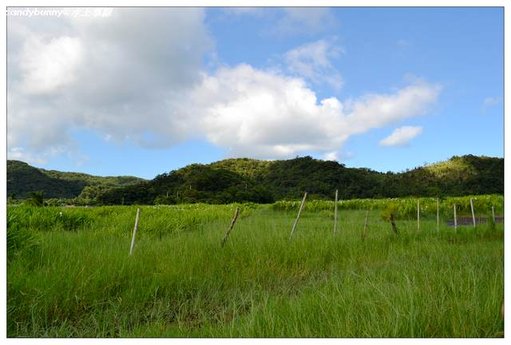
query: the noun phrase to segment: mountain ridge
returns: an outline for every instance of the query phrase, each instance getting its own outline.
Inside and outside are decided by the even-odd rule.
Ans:
[[[365,168],[348,168],[339,162],[318,160],[308,156],[285,160],[266,161],[247,158],[231,158],[207,164],[191,164],[179,169],[157,175],[152,181],[130,176],[102,177],[82,173],[66,172],[36,168],[20,161],[8,161],[7,196],[27,198],[31,192],[42,190],[46,198],[65,198],[76,204],[106,205],[125,204],[168,204],[202,202],[211,203],[252,202],[265,203],[288,199],[298,199],[306,190],[313,199],[328,199],[337,188],[341,199],[414,196],[457,196],[473,194],[504,194],[504,158],[468,155],[453,157],[446,161],[429,164],[399,173],[388,172],[384,173]]]

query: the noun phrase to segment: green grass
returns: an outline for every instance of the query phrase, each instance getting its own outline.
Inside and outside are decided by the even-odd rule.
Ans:
[[[365,210],[344,210],[340,213],[338,233],[333,236],[333,211],[305,209],[292,240],[288,240],[296,212],[277,211],[271,206],[244,205],[184,205],[168,207],[142,207],[134,254],[128,256],[136,207],[60,208],[38,208],[12,207],[8,208],[8,271],[7,331],[9,337],[502,337],[504,327],[500,312],[504,295],[503,262],[503,224],[458,228],[457,232],[443,224],[437,233],[435,219],[424,219],[418,232],[415,220],[398,220],[399,237],[393,234],[390,225],[382,220],[379,211],[370,211],[367,235],[362,239]],[[219,246],[236,206],[242,207],[241,215],[224,248]]]

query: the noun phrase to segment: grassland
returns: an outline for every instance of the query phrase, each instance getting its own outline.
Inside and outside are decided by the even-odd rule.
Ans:
[[[54,208],[8,207],[7,319],[8,337],[502,337],[504,326],[501,314],[504,292],[504,229],[502,223],[459,227],[456,232],[445,224],[448,216],[443,214],[439,232],[435,216],[425,212],[418,232],[416,220],[402,216],[396,220],[400,235],[395,235],[377,207],[370,210],[367,230],[364,236],[365,209],[340,209],[338,232],[333,235],[333,207],[311,205],[304,210],[293,238],[288,239],[296,213],[294,206],[286,209],[273,205],[191,205],[142,207],[134,254],[128,256],[136,207]],[[219,244],[237,206],[241,208],[240,217],[224,248]]]

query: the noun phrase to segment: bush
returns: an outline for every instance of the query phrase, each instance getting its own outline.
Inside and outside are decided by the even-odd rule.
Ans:
[[[34,206],[39,207],[44,206],[44,200],[43,193],[42,191],[38,191],[36,192],[32,192],[29,194],[29,198],[25,201],[26,204],[30,206]]]
[[[8,262],[10,262],[23,251],[30,251],[36,248],[38,244],[34,235],[31,231],[22,226],[19,221],[19,215],[9,213],[7,216],[7,256]]]

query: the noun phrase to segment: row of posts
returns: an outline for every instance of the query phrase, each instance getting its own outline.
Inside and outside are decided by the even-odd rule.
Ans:
[[[337,231],[338,215],[338,190],[335,191],[334,216],[334,229],[333,231],[335,236]],[[296,218],[291,231],[290,238],[291,239],[294,233],[304,205],[307,196],[307,192],[305,192]],[[440,229],[440,223],[439,200],[437,197],[436,202],[436,228],[438,232]],[[474,199],[470,198],[470,203],[473,226],[475,229],[476,225],[476,220],[474,208],[473,200]],[[417,231],[420,231],[420,200],[417,200]],[[367,210],[364,224],[364,228],[362,236],[365,239],[367,228],[369,210]],[[456,204],[454,204],[453,206],[454,226],[456,232],[457,230],[457,223]],[[495,216],[495,210],[493,205],[492,208],[492,214],[493,224],[496,221]]]
[[[234,227],[239,215],[240,211],[239,207],[237,207],[230,224],[221,242],[222,248],[225,244],[229,235]],[[291,239],[295,231],[307,198],[307,192],[305,192],[299,208],[298,214],[292,226],[292,227],[289,239]],[[129,255],[131,256],[133,252],[140,214],[140,208],[137,209],[134,228],[131,243]],[[333,228],[334,236],[337,232],[338,214],[338,190],[335,191],[334,216],[334,230]],[[437,197],[436,227],[438,232],[440,227],[439,200]],[[369,210],[366,211],[362,238],[366,237],[368,222]],[[417,199],[417,231],[420,231],[420,201]],[[473,225],[474,229],[476,226],[476,221],[472,197],[470,203]],[[456,204],[453,205],[454,227],[455,231],[457,231],[457,223]],[[494,206],[492,206],[492,214],[493,222],[496,223]]]

